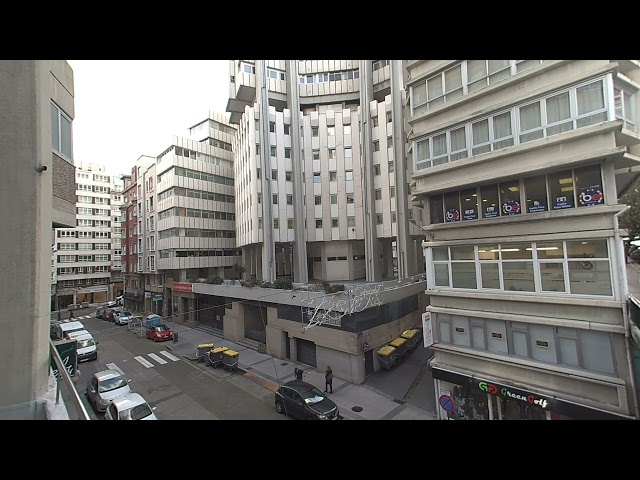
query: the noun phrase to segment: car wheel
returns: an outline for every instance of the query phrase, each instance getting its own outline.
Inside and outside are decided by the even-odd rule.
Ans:
[[[275,403],[276,411],[280,414],[286,414],[283,403],[280,401],[276,401]]]

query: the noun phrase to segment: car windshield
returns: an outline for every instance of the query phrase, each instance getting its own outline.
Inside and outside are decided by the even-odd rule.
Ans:
[[[168,331],[170,330],[168,326],[164,325],[158,325],[160,326],[156,326],[155,328],[157,332],[163,332]]]
[[[125,386],[127,385],[127,381],[122,377],[116,377],[104,380],[99,384],[99,392],[102,393],[108,392]]]
[[[311,387],[311,388],[303,390],[299,390],[299,392],[302,396],[306,404],[312,404],[317,403],[324,400],[325,396],[320,390],[315,387]]]
[[[93,339],[86,339],[84,340],[79,340],[77,346],[77,348],[84,348],[96,345]]]
[[[149,406],[145,403],[144,403],[123,411],[119,413],[119,420],[139,420],[143,419],[152,414],[152,411]]]
[[[125,312],[120,314],[122,315],[120,316],[124,316],[129,317],[133,314],[130,312]]]

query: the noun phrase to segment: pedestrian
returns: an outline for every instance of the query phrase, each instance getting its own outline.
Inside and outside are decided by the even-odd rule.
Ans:
[[[297,381],[302,381],[303,370],[296,367],[295,366],[294,371],[295,377]]]
[[[71,319],[69,320],[74,319],[74,315],[72,310],[70,310],[70,311],[69,319]]]
[[[57,319],[60,323],[62,321],[61,312],[62,311],[58,310],[57,315]]]
[[[325,374],[325,394],[329,389],[328,393],[332,393],[332,385],[333,375],[332,370],[330,366],[327,366],[327,368]]]

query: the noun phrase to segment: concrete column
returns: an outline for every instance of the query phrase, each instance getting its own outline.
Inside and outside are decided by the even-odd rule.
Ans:
[[[77,304],[77,292],[75,289],[73,292],[73,303],[74,305]]]
[[[405,147],[404,122],[402,99],[402,60],[391,60],[391,82],[392,104],[393,138],[393,143],[395,166],[396,210],[397,219],[396,228],[396,238],[398,273],[398,279],[402,279],[410,276],[414,273],[415,265],[411,260],[408,214],[408,189]]]
[[[370,104],[373,99],[372,66],[371,60],[360,60],[360,106],[361,116],[362,162],[363,198],[364,220],[364,227],[366,266],[366,282],[378,282],[382,277],[382,269],[380,263],[380,250],[377,240],[374,188],[373,155],[371,132]]]
[[[262,203],[263,211],[263,232],[262,255],[262,280],[273,282],[275,279],[275,245],[273,235],[273,225],[271,177],[270,145],[269,140],[269,107],[267,85],[267,73],[266,60],[256,60],[256,87],[259,92],[258,100],[260,111],[259,120],[261,132],[260,138],[261,154],[260,156],[261,160],[260,164],[262,173],[261,178],[263,199]]]
[[[303,161],[300,137],[300,112],[298,82],[298,60],[289,60],[287,64],[288,68],[287,75],[287,95],[288,103],[291,113],[291,123],[292,167],[294,218],[294,244],[293,263],[294,281],[298,283],[308,283],[306,240],[306,230],[304,226],[303,181],[302,167]]]
[[[0,279],[0,297],[3,307],[0,323],[3,333],[0,337],[0,350],[3,354],[2,372],[3,384],[0,390],[0,407],[35,400],[47,392],[49,369],[49,338],[52,206],[52,172],[50,84],[49,61],[27,60],[0,60],[0,150],[2,154],[3,173],[0,177],[0,211],[5,224],[0,230],[0,247],[3,253],[2,272]]]

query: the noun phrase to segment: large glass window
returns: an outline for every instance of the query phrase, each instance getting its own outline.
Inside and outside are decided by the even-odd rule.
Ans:
[[[520,188],[518,179],[513,181],[501,182],[499,186],[500,192],[501,209],[502,215],[508,216],[511,215],[517,215],[521,213]]]
[[[574,196],[574,185],[572,171],[570,170],[566,170],[549,174],[548,177],[549,189],[551,200],[552,209],[555,210],[570,208],[575,207]]]
[[[605,239],[589,239],[591,240],[504,244],[500,245],[480,245],[474,253],[474,246],[437,247],[432,249],[433,257],[433,287],[446,287],[472,289],[488,289],[515,292],[574,295],[604,296],[613,297],[611,270],[607,243]]]
[[[60,154],[66,159],[71,160],[72,158],[72,144],[71,121],[69,117],[60,109],[55,104],[51,103],[51,117],[52,145],[52,149]]]
[[[538,213],[548,211],[548,204],[546,182],[545,175],[539,175],[537,176],[529,177],[524,179],[524,185],[527,213]]]
[[[498,193],[498,186],[495,184],[491,185],[487,185],[480,188],[480,192],[482,209],[482,218],[491,218],[498,217],[500,213]]]
[[[604,199],[601,176],[600,165],[594,165],[574,170],[576,191],[578,202],[577,207],[582,207],[598,205],[604,203]]]
[[[455,191],[444,195],[445,221],[448,222],[456,222],[460,221],[461,217],[460,212],[460,203],[459,192]]]
[[[460,192],[460,198],[462,210],[462,220],[474,220],[478,219],[478,196],[475,188],[471,189],[464,190]]]

